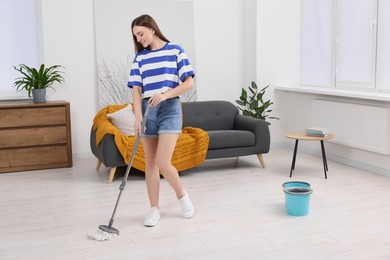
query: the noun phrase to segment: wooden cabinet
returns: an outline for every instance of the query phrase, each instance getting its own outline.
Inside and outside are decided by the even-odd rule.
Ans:
[[[72,167],[72,161],[71,130],[70,121],[70,104],[65,101],[49,101],[45,103],[34,103],[31,101],[0,101],[0,173],[7,172],[43,169],[63,167]]]

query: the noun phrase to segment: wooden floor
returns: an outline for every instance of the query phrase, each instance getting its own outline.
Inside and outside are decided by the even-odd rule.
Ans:
[[[328,180],[324,179],[321,158],[299,152],[293,178],[288,178],[293,150],[286,148],[274,148],[264,158],[268,168],[261,169],[256,156],[215,160],[209,160],[199,167],[182,173],[182,180],[196,208],[196,215],[190,220],[182,218],[172,188],[162,179],[161,185],[161,207],[162,217],[157,227],[149,228],[143,227],[143,219],[149,209],[143,173],[135,172],[131,174],[121,199],[114,224],[121,232],[119,237],[111,241],[100,242],[88,240],[87,233],[96,231],[99,224],[108,224],[118,193],[118,188],[122,180],[124,168],[116,177],[112,185],[107,185],[108,169],[102,166],[99,172],[95,172],[96,158],[76,159],[72,168],[0,174],[0,259],[174,259],[390,259],[390,178],[363,171],[328,160],[329,171]],[[292,179],[309,182],[313,189],[309,216],[293,217],[286,214],[282,183]]]

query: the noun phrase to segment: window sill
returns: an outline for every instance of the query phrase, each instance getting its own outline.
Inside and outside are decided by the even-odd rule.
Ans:
[[[332,96],[344,97],[361,99],[370,100],[385,101],[390,102],[390,93],[376,92],[359,91],[353,90],[347,90],[330,88],[320,87],[307,87],[301,86],[293,87],[289,87],[273,86],[275,90],[302,93],[316,94]]]

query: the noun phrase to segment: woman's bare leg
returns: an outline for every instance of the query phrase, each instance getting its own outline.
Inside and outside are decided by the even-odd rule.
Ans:
[[[177,169],[172,165],[171,161],[174,149],[176,145],[176,142],[178,138],[178,134],[160,134],[158,140],[158,144],[156,156],[156,163],[157,167],[161,172],[161,173],[174,190],[178,199],[184,196],[184,192],[183,188]]]
[[[142,139],[145,155],[146,163],[146,167],[145,176],[148,194],[149,200],[152,208],[153,207],[159,208],[159,199],[160,177],[159,170],[157,166],[156,160],[156,156],[158,143],[158,138],[149,138],[143,137]]]

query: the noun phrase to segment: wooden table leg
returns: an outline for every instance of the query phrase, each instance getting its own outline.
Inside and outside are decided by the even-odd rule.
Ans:
[[[96,170],[97,172],[100,168],[102,162],[99,160],[98,161],[96,166]]]

